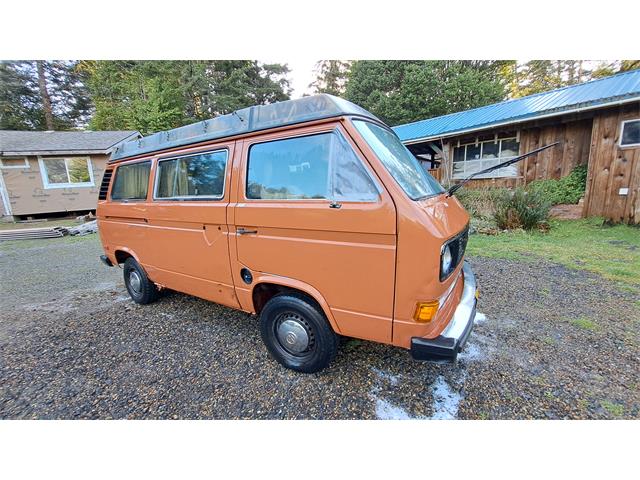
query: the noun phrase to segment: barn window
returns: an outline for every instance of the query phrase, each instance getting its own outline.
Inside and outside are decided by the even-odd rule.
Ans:
[[[620,141],[620,146],[640,146],[640,119],[636,119],[622,122],[622,133]]]
[[[453,178],[460,179],[518,156],[519,152],[519,142],[516,136],[509,138],[498,138],[485,141],[481,141],[464,144],[454,147],[453,158]],[[510,165],[486,174],[480,175],[474,178],[485,178],[514,177],[518,175],[518,169],[517,165]]]
[[[87,157],[53,157],[51,158],[39,158],[40,171],[43,181],[44,188],[90,187],[94,186],[94,182],[90,159]]]

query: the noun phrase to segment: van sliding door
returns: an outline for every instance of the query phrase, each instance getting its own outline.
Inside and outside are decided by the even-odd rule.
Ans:
[[[148,249],[151,253],[149,272],[151,279],[170,288],[233,307],[239,307],[234,291],[229,262],[228,228],[226,219],[230,188],[231,168],[234,146],[233,142],[191,150],[186,150],[159,158],[155,166],[155,178],[148,218]]]

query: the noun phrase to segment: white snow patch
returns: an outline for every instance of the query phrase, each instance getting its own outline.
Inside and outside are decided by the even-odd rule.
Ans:
[[[385,420],[407,420],[413,418],[403,408],[396,406],[385,400],[376,397],[376,415],[378,419]]]
[[[475,324],[480,324],[485,322],[487,318],[486,315],[480,312],[476,312],[476,315],[474,321]]]
[[[391,386],[397,386],[400,380],[400,376],[391,374],[382,370],[381,370],[374,367],[372,369],[375,374],[381,379],[385,380],[389,382]]]
[[[433,414],[430,419],[440,419],[444,420],[451,419],[455,419],[457,415],[459,404],[462,399],[462,395],[452,390],[451,388],[442,375],[440,375],[435,380],[432,387],[433,391]]]
[[[458,359],[467,362],[473,361],[480,360],[484,358],[484,353],[479,346],[474,343],[467,343],[464,347],[463,351],[458,354]]]

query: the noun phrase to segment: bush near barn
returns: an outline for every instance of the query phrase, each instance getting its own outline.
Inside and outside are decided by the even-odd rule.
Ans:
[[[550,207],[557,205],[572,204],[577,204],[584,195],[586,186],[587,166],[579,165],[568,175],[560,179],[537,180],[527,186],[511,190],[503,188],[492,188],[466,189],[458,191],[456,195],[472,217],[472,224],[473,230],[482,233],[494,234],[501,230],[508,230],[519,229],[530,230],[538,228],[544,231],[550,227],[548,221]]]

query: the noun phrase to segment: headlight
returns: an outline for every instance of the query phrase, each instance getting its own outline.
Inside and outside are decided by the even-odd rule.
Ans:
[[[446,277],[450,272],[452,266],[453,260],[451,250],[449,245],[445,245],[443,249],[441,255],[441,278]]]

